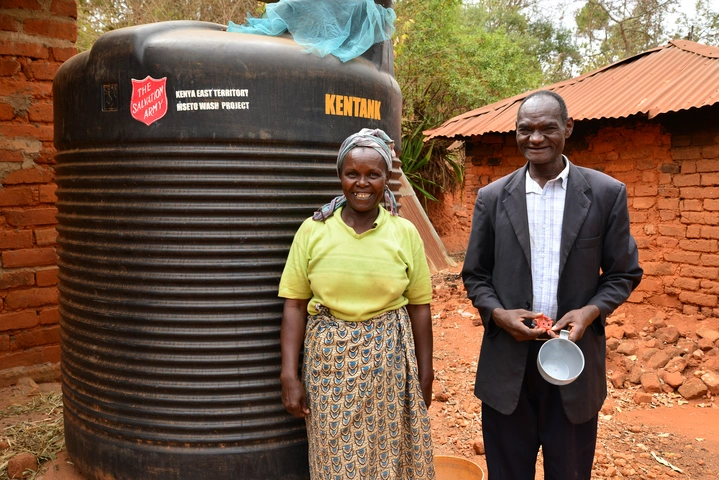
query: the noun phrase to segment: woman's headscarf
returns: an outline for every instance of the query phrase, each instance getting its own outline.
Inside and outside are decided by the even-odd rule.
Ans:
[[[359,132],[348,137],[341,145],[337,159],[337,173],[339,178],[345,157],[351,150],[357,147],[362,147],[371,148],[378,152],[386,162],[388,174],[388,180],[392,169],[392,151],[390,147],[394,142],[385,132],[380,129],[369,129],[365,128]],[[313,220],[318,221],[323,221],[332,216],[336,210],[346,204],[346,199],[344,195],[336,196],[330,203],[323,206],[313,214]],[[397,206],[395,197],[387,185],[385,186],[384,197],[386,205],[392,216],[397,216]]]

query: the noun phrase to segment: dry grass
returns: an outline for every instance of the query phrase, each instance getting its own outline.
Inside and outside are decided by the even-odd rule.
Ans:
[[[7,442],[9,447],[0,451],[0,480],[8,479],[7,468],[9,460],[14,456],[21,453],[31,453],[37,458],[40,465],[55,458],[57,453],[64,447],[65,442],[64,438],[62,408],[62,395],[54,393],[38,395],[32,398],[31,402],[20,405],[12,405],[0,412],[0,419],[11,419],[12,425],[0,431],[0,440]],[[35,420],[21,420],[12,423],[12,418],[20,416],[33,418]],[[37,471],[26,478],[33,479],[37,476]]]

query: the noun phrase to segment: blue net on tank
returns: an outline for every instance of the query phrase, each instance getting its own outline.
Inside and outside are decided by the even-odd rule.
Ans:
[[[371,0],[282,0],[277,3],[267,5],[265,13],[259,18],[248,17],[245,24],[238,25],[230,21],[226,31],[274,36],[289,32],[296,43],[304,47],[303,51],[323,57],[330,53],[344,62],[360,56],[374,44],[390,39],[395,30],[394,25],[396,15],[393,9],[376,4]]]

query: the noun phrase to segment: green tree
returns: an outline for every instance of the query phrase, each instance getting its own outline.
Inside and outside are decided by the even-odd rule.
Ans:
[[[666,22],[669,15],[675,12],[677,0],[589,0],[575,15],[577,27],[577,36],[584,41],[585,58],[584,71],[592,70],[655,47],[667,41],[671,37]]]
[[[709,45],[719,46],[719,9],[712,9],[709,0],[697,0],[695,4],[694,14],[691,16],[684,14],[680,15],[679,25],[675,36],[678,37]]]
[[[78,0],[78,36],[77,45],[80,52],[89,49],[97,38],[105,32],[129,26],[171,20],[198,20],[217,23],[226,25],[230,19],[237,23],[244,23],[246,12],[255,13],[265,5],[255,0]]]
[[[489,32],[502,32],[525,50],[538,58],[544,74],[544,83],[554,83],[569,78],[575,74],[582,60],[579,50],[575,44],[573,34],[569,29],[558,24],[557,19],[548,17],[540,0],[481,0],[465,3],[463,21],[469,28],[481,28]]]
[[[403,93],[403,168],[413,176],[415,188],[430,192],[445,188],[453,188],[461,178],[462,168],[447,153],[447,145],[442,142],[433,142],[423,146],[421,132],[463,112],[539,86],[543,79],[541,65],[536,55],[524,48],[502,29],[488,31],[483,25],[471,24],[463,20],[467,12],[461,0],[397,0],[394,5],[397,15],[395,45],[395,75]]]

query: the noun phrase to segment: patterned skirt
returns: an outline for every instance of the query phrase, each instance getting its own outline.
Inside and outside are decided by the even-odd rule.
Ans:
[[[412,332],[407,312],[404,307],[380,315],[364,322],[347,322],[333,317],[326,308],[321,308],[320,314],[309,317],[305,335],[303,369],[303,377],[310,413],[306,418],[311,480],[379,479],[414,480],[435,478],[430,423],[420,386]]]

